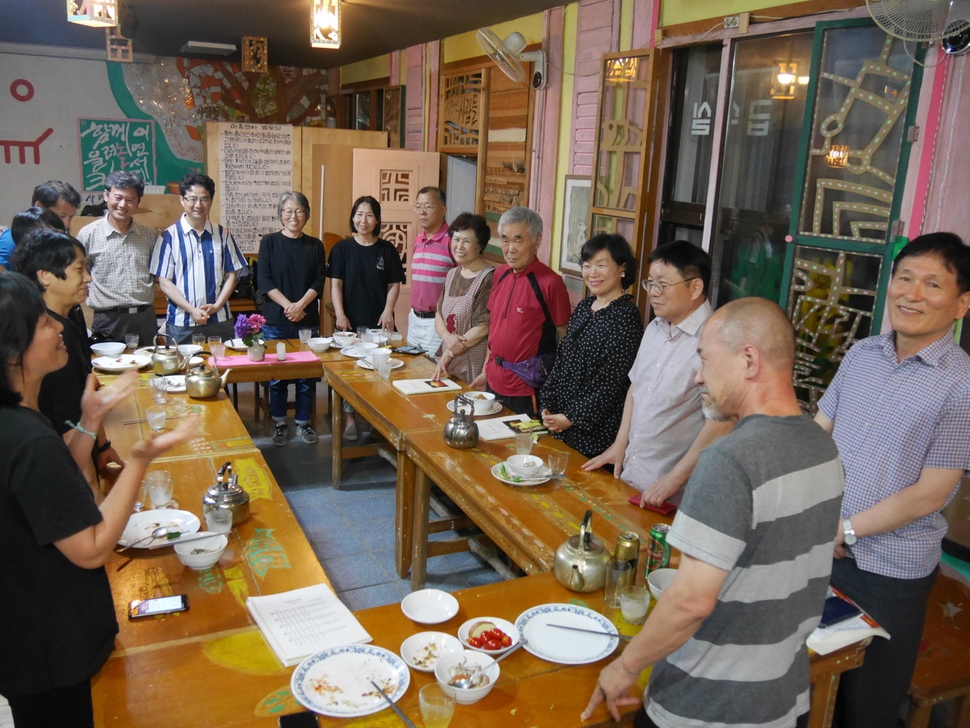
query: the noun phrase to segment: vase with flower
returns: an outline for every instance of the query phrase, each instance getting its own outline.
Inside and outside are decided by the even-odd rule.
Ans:
[[[265,354],[265,344],[262,334],[262,329],[266,322],[265,318],[258,314],[252,314],[248,316],[240,314],[237,319],[234,326],[236,337],[240,338],[247,348],[247,355],[251,361],[263,361]]]

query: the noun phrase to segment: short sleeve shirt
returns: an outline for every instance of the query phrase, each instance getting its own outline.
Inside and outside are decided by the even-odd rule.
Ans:
[[[455,265],[450,248],[450,238],[448,224],[444,224],[434,235],[429,237],[422,229],[415,238],[410,265],[411,277],[410,298],[412,309],[423,312],[433,312],[445,283],[447,274]]]
[[[388,289],[392,284],[405,282],[404,268],[398,251],[390,242],[379,238],[373,245],[365,246],[358,243],[354,237],[339,241],[332,250],[327,268],[327,277],[343,280],[343,308],[354,329],[358,326],[376,327],[386,305]]]
[[[88,299],[88,306],[96,311],[128,306],[138,306],[152,304],[154,300],[154,279],[150,270],[151,257],[156,237],[155,231],[132,220],[127,233],[122,233],[112,227],[105,216],[81,229],[77,237],[84,247],[91,270],[92,279]]]

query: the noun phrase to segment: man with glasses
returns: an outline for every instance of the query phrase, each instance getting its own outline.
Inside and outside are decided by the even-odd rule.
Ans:
[[[450,247],[449,227],[445,219],[446,213],[445,194],[439,187],[425,187],[418,191],[414,208],[420,230],[415,239],[411,257],[410,270],[411,285],[410,290],[411,309],[408,318],[407,339],[409,344],[420,346],[433,355],[442,343],[434,327],[437,304],[449,270],[455,266]]]
[[[213,225],[208,217],[215,189],[214,180],[203,174],[188,174],[179,182],[180,196],[184,214],[158,237],[152,255],[150,268],[169,300],[166,330],[179,343],[189,343],[193,333],[222,337],[224,341],[234,338],[234,328],[228,304],[240,270],[246,268],[245,260],[230,233],[220,225]]]
[[[615,476],[643,491],[641,505],[659,506],[680,491],[689,479],[700,452],[712,442],[730,431],[732,423],[704,419],[699,388],[694,379],[700,366],[697,345],[702,327],[713,312],[707,298],[711,269],[710,257],[702,249],[686,241],[675,241],[657,247],[650,255],[649,279],[643,283],[655,316],[645,330],[635,362],[629,374],[631,384],[626,397],[620,428],[612,446],[583,466],[586,471],[612,464]]]
[[[154,308],[154,280],[149,267],[156,234],[151,228],[141,225],[133,219],[144,192],[144,182],[138,174],[120,170],[110,173],[105,181],[104,199],[107,207],[105,217],[80,229],[78,239],[85,248],[92,277],[87,304],[94,312],[92,327],[93,338],[97,341],[125,341],[126,334],[137,334],[141,344],[150,344],[158,329]]]

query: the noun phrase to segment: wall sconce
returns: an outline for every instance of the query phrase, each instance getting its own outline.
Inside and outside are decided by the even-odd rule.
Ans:
[[[834,168],[846,167],[849,154],[849,146],[831,145],[826,155],[827,166]]]
[[[341,46],[340,12],[339,0],[313,0],[311,15],[311,46],[315,48],[322,48],[337,49]]]
[[[611,83],[628,83],[637,79],[638,75],[640,58],[637,57],[611,59],[608,63],[606,77],[606,82]]]
[[[92,27],[115,27],[118,23],[118,5],[117,0],[67,0],[67,21],[77,24]]]
[[[772,80],[772,85],[770,91],[770,97],[774,99],[783,100],[795,99],[795,87],[797,76],[797,63],[791,63],[781,62],[777,64],[779,70]]]

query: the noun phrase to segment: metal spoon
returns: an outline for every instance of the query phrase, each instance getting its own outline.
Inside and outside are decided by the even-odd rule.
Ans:
[[[145,541],[152,539],[159,539],[165,537],[169,532],[169,528],[165,526],[160,526],[153,530],[150,535],[137,540],[131,543],[127,543],[119,549],[116,553],[120,553]]]
[[[458,678],[449,683],[450,686],[462,689],[468,689],[473,687],[473,680],[470,678]],[[522,639],[520,642],[498,657],[493,660],[497,663],[509,656],[521,647],[526,646],[526,640]]]

